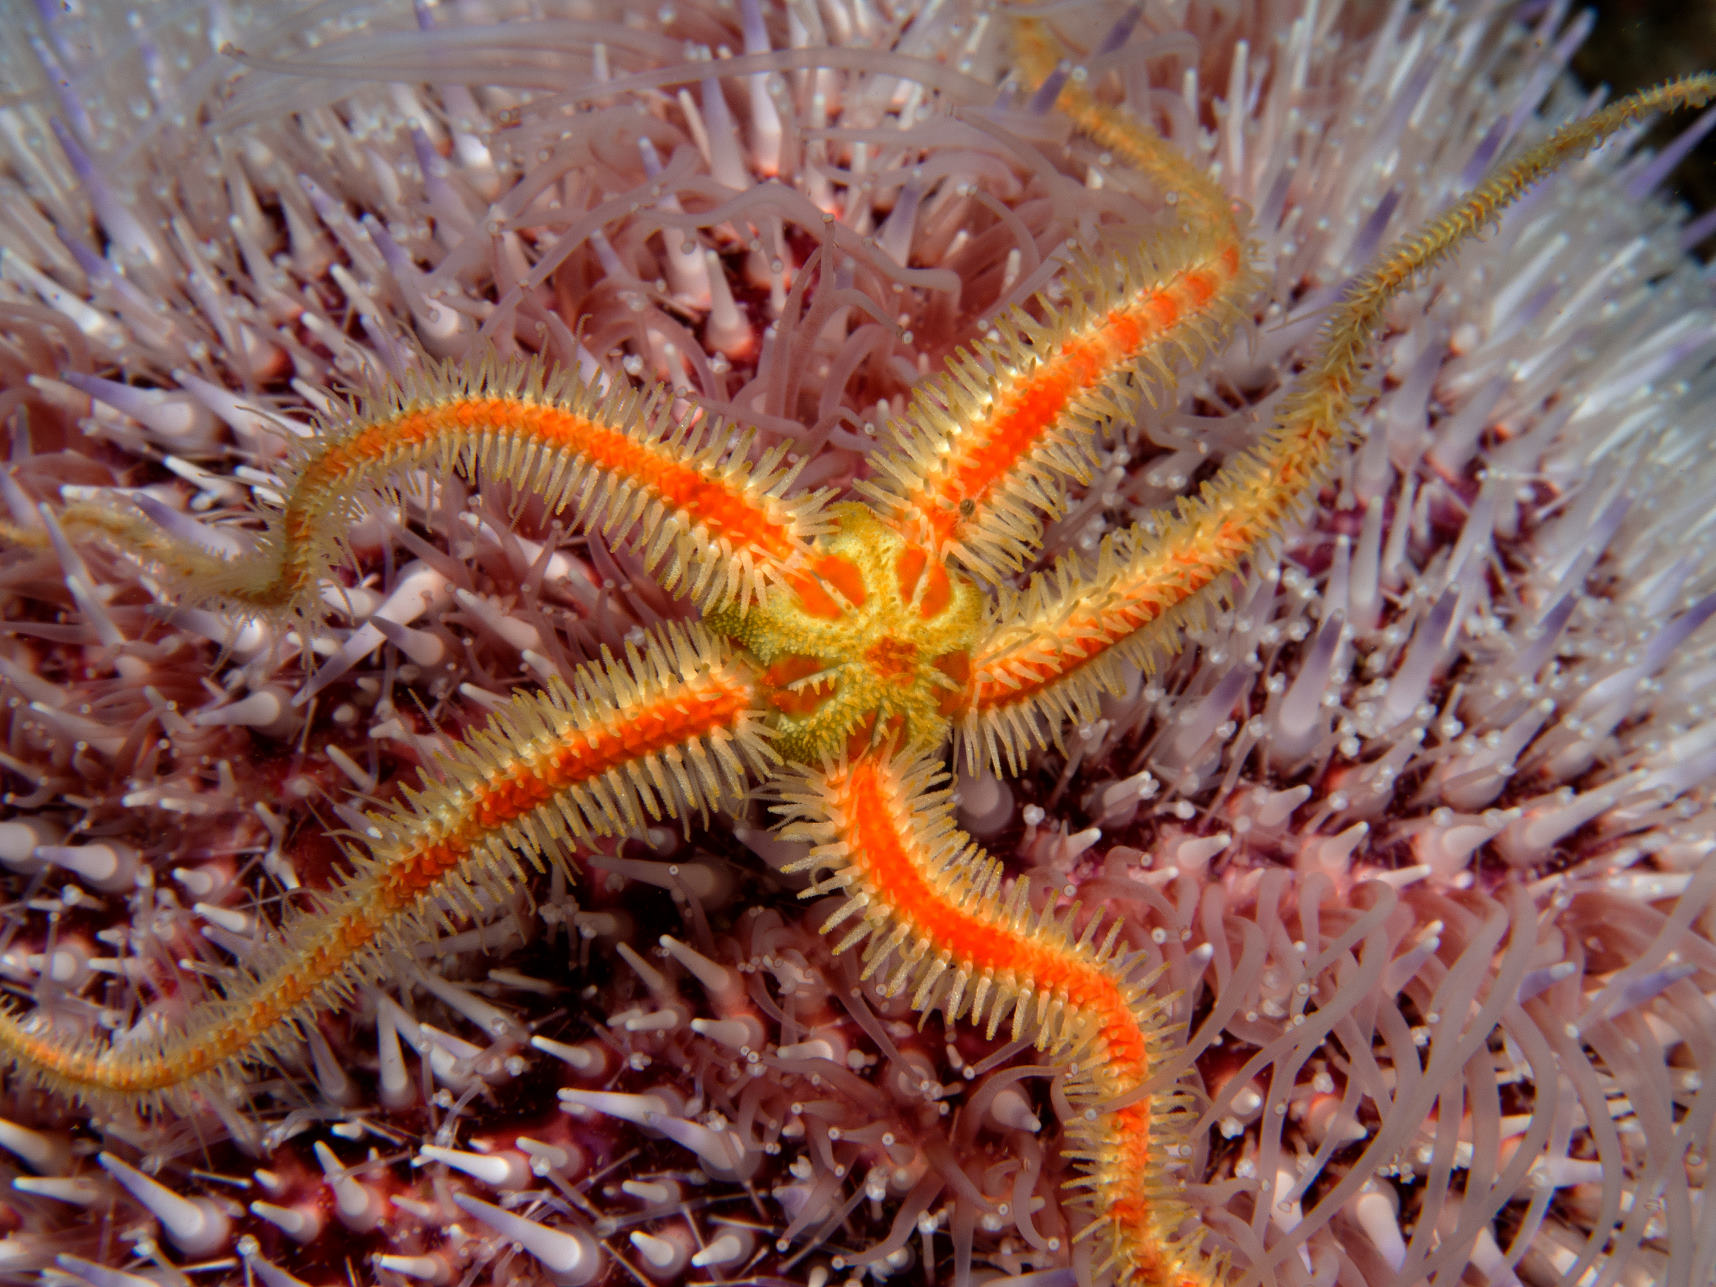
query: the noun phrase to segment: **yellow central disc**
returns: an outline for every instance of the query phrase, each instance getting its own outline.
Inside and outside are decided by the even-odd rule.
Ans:
[[[859,504],[836,505],[837,530],[820,540],[809,572],[749,607],[722,609],[707,616],[706,624],[733,639],[760,664],[766,698],[775,714],[776,748],[788,761],[815,764],[888,738],[910,747],[937,747],[947,734],[951,715],[963,707],[970,673],[970,651],[982,624],[984,599],[972,581],[929,557]]]

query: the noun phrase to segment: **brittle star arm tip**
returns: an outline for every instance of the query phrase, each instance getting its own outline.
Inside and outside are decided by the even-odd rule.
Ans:
[[[1107,1258],[1128,1282],[1163,1286],[1220,1282],[1220,1262],[1202,1251],[1191,1210],[1170,1174],[1189,1126],[1183,1099],[1159,1084],[1169,1002],[1153,993],[1154,972],[1119,943],[1119,923],[1050,904],[1032,907],[1028,881],[1005,881],[1001,866],[956,826],[944,768],[936,757],[889,746],[789,778],[780,805],[787,837],[810,843],[810,852],[791,869],[814,873],[805,897],[838,894],[844,901],[822,924],[823,933],[837,934],[836,953],[863,944],[862,976],[876,976],[885,996],[909,992],[912,1008],[984,1026],[990,1038],[1005,1028],[1069,1065],[1066,1090],[1077,1109],[1069,1154],[1087,1163],[1088,1173],[1078,1183],[1095,1213],[1088,1230],[1107,1239]]]
[[[195,1006],[184,1028],[106,1046],[75,1038],[8,1008],[0,1014],[0,1054],[28,1078],[85,1103],[176,1103],[243,1064],[269,1059],[322,1011],[379,971],[388,948],[418,939],[464,904],[475,907],[516,887],[527,865],[566,864],[577,846],[596,837],[634,834],[653,821],[694,816],[742,795],[747,782],[770,769],[776,760],[755,709],[755,683],[749,668],[702,628],[669,626],[628,645],[623,659],[605,656],[538,691],[517,695],[395,802],[371,812],[364,844],[348,848],[344,880],[317,896],[317,909],[287,917],[275,949],[231,984],[219,1000]]]
[[[1256,446],[1234,459],[1192,497],[1104,539],[1094,563],[1074,553],[1035,577],[1023,592],[1005,592],[993,619],[1000,623],[975,645],[961,734],[967,764],[1016,765],[1064,719],[1089,719],[1101,693],[1118,691],[1127,665],[1151,671],[1165,662],[1243,568],[1265,556],[1292,516],[1328,477],[1339,447],[1351,432],[1367,354],[1388,303],[1546,174],[1599,143],[1605,136],[1655,110],[1700,106],[1716,95],[1716,76],[1700,75],[1672,82],[1563,127],[1542,143],[1496,168],[1477,187],[1429,224],[1396,242],[1353,284],[1326,322],[1316,355],[1289,392],[1275,423]]]
[[[827,529],[825,492],[792,493],[800,467],[785,465],[785,447],[757,454],[754,434],[674,409],[670,394],[592,381],[540,358],[503,358],[491,353],[475,363],[436,362],[336,401],[306,437],[292,442],[278,486],[281,503],[259,505],[262,530],[234,557],[160,527],[136,509],[86,501],[63,507],[58,521],[70,534],[105,540],[164,575],[186,601],[310,624],[317,617],[317,588],[346,557],[349,532],[368,508],[397,502],[402,480],[415,470],[463,476],[540,497],[550,514],[568,512],[580,527],[632,546],[665,589],[683,591],[702,608],[749,601],[803,567],[815,538]],[[0,527],[0,542],[45,546],[49,538],[18,523]]]
[[[1150,398],[1171,384],[1175,371],[1216,347],[1242,317],[1256,280],[1233,204],[1214,181],[1146,125],[1094,101],[1080,82],[1065,82],[1054,104],[1133,173],[1144,178],[1169,210],[1156,245],[1118,258],[1077,253],[1063,279],[1058,300],[1039,295],[1033,308],[1012,308],[994,321],[987,336],[956,355],[944,374],[921,385],[877,463],[878,478],[862,485],[884,517],[925,547],[993,583],[1023,566],[1040,542],[1044,525],[1065,511],[1068,484],[1088,482],[1102,425],[1127,414],[1126,393],[1140,387]],[[1018,23],[1021,68],[1030,83],[1041,84],[1054,66],[1035,23]]]

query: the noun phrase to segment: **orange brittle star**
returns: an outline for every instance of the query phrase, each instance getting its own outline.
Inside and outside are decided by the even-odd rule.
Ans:
[[[1016,591],[1006,578],[1027,565],[1088,467],[1096,435],[1136,380],[1148,389],[1234,324],[1254,289],[1241,228],[1225,196],[1146,129],[1069,83],[1057,100],[1082,129],[1177,201],[1185,224],[1119,264],[1089,262],[1071,274],[1062,297],[1012,314],[920,391],[861,489],[868,504],[795,494],[779,454],[751,461],[748,440],[671,416],[666,394],[599,390],[535,364],[433,369],[324,423],[254,554],[232,560],[181,545],[138,518],[83,504],[59,512],[61,530],[116,543],[185,590],[241,609],[305,617],[352,518],[411,470],[455,469],[499,480],[636,547],[668,588],[682,588],[705,613],[701,627],[660,627],[627,650],[513,700],[399,804],[371,816],[372,835],[319,909],[287,918],[273,956],[177,1032],[112,1048],[72,1042],[12,1012],[0,1017],[0,1047],[23,1073],[77,1099],[175,1100],[271,1053],[379,969],[387,947],[423,935],[477,886],[509,884],[592,837],[634,834],[656,818],[702,813],[762,780],[773,784],[786,838],[809,842],[810,895],[841,893],[846,903],[822,928],[849,925],[836,951],[864,943],[864,967],[920,1010],[1010,1030],[1064,1061],[1082,1179],[1119,1280],[1143,1284],[1209,1283],[1224,1273],[1174,1185],[1184,1129],[1179,1093],[1162,1084],[1163,1006],[1111,921],[1028,906],[1026,889],[957,829],[939,755],[954,741],[971,765],[1007,766],[1091,711],[1129,667],[1157,665],[1313,495],[1349,429],[1365,353],[1387,301],[1552,168],[1651,110],[1701,105],[1716,93],[1716,78],[1697,77],[1625,101],[1557,133],[1388,254],[1346,294],[1268,436],[1169,513],[1108,539],[1093,561],[1069,557]],[[1044,78],[1047,57],[1027,30],[1023,60]]]

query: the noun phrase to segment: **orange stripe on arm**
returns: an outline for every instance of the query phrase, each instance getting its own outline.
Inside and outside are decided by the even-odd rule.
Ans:
[[[943,770],[928,758],[878,752],[838,767],[807,771],[784,791],[785,835],[812,843],[811,854],[795,866],[818,873],[807,897],[836,893],[847,900],[822,926],[841,936],[836,952],[865,940],[863,977],[881,972],[889,995],[911,989],[913,1008],[984,1023],[991,1037],[1011,1012],[1011,1032],[1076,1065],[1065,1084],[1078,1114],[1067,1126],[1074,1148],[1088,1163],[1084,1187],[1119,1281],[1139,1287],[1184,1287],[1221,1282],[1220,1264],[1199,1249],[1193,1212],[1174,1192],[1171,1160],[1185,1136],[1184,1113],[1171,1088],[1150,1089],[1166,1039],[1161,1009],[1111,927],[1100,946],[1095,919],[1075,934],[1076,908],[1062,919],[1029,908],[1023,881],[1003,896],[1001,867],[955,827]]]
[[[1055,105],[1172,206],[1172,226],[1162,229],[1147,253],[1080,260],[1067,275],[1060,304],[1040,294],[1027,308],[1011,310],[992,325],[993,334],[957,355],[946,373],[920,387],[877,465],[879,479],[867,489],[886,518],[912,540],[992,581],[1022,566],[1040,542],[1043,525],[1065,512],[1067,483],[1088,481],[1104,424],[1131,415],[1130,390],[1145,377],[1168,377],[1175,363],[1207,353],[1239,317],[1253,291],[1254,280],[1234,206],[1220,187],[1149,128],[1119,108],[1101,105],[1078,82],[1068,81]],[[1028,80],[1040,80],[1054,67],[1037,23],[1018,23],[1020,52]]]
[[[490,361],[465,369],[449,362],[412,375],[404,386],[380,389],[324,420],[283,483],[284,509],[264,514],[268,525],[249,556],[226,560],[163,538],[139,519],[124,525],[89,523],[85,526],[171,576],[186,593],[257,611],[310,614],[318,584],[341,557],[346,533],[376,499],[391,501],[412,471],[455,472],[541,496],[550,513],[569,511],[580,524],[631,544],[668,589],[685,589],[702,608],[750,599],[803,564],[811,540],[822,531],[822,495],[787,497],[797,468],[782,468],[784,448],[751,461],[752,437],[717,424],[689,426],[671,418],[664,394],[641,395],[623,385],[602,393],[570,371],[553,371],[540,361]]]
[[[1199,624],[1207,611],[1223,604],[1236,576],[1271,542],[1295,493],[1244,485],[1253,471],[1235,467],[1213,480],[1203,496],[1105,539],[1093,563],[1078,554],[1065,557],[1021,592],[1004,591],[993,618],[1001,624],[973,649],[971,682],[959,734],[968,765],[1016,766],[1064,725],[1087,723],[1096,716],[1099,697],[1124,691],[1132,667],[1150,674],[1182,648],[1185,631]]]
[[[1145,372],[1165,376],[1179,358],[1207,350],[1211,337],[1227,330],[1252,286],[1239,238],[1206,233],[1169,238],[1153,252],[1168,268],[1139,252],[1118,261],[1083,261],[1070,272],[1063,304],[1037,298],[1034,308],[1014,309],[993,324],[993,334],[955,357],[948,371],[920,386],[886,449],[876,457],[877,479],[859,484],[890,524],[939,558],[953,558],[974,574],[993,581],[1020,567],[1039,544],[1044,524],[1065,511],[1067,483],[1088,481],[1104,424],[1116,416],[1130,416],[1127,392]]]
[[[1180,648],[1184,626],[1220,597],[1230,577],[1268,552],[1291,517],[1329,476],[1338,451],[1348,436],[1368,354],[1388,302],[1546,175],[1618,129],[1654,111],[1700,106],[1716,97],[1716,75],[1705,74],[1666,84],[1563,127],[1517,159],[1500,165],[1473,190],[1419,230],[1394,243],[1349,289],[1324,326],[1316,354],[1284,401],[1279,417],[1257,445],[1233,459],[1193,497],[1105,541],[1093,570],[1069,557],[1019,595],[1004,594],[995,616],[1003,625],[975,648],[962,734],[967,762],[1016,763],[1065,719],[1088,720],[1102,691],[1120,691],[1129,664],[1151,670]]]
[[[290,1044],[300,1028],[377,973],[387,949],[424,939],[481,891],[502,897],[533,867],[568,863],[573,846],[590,837],[638,832],[651,820],[697,813],[742,792],[745,781],[774,760],[756,716],[753,676],[702,630],[667,629],[618,661],[610,657],[507,704],[400,803],[371,816],[370,852],[350,854],[351,872],[342,884],[321,896],[321,909],[286,920],[272,956],[253,963],[221,999],[195,1006],[186,1029],[113,1047],[68,1039],[8,1011],[0,1014],[0,1053],[19,1073],[65,1095],[89,1102],[177,1101],[232,1072],[237,1064],[262,1060]]]

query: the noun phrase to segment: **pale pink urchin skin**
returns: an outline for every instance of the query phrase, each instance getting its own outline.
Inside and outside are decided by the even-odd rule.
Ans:
[[[1309,522],[1165,673],[1146,678],[1016,779],[961,778],[966,824],[1046,891],[1125,911],[1135,944],[1161,954],[1206,1102],[1184,1163],[1199,1210],[1240,1269],[1271,1282],[1708,1282],[1716,1259],[1716,1219],[1702,1202],[1712,1130],[1711,755],[1710,521],[1711,290],[1650,198],[1649,164],[1611,153],[1572,168],[1395,311],[1363,437]],[[953,10],[919,21],[838,7],[766,14],[757,75],[659,85],[623,78],[747,39],[738,18],[680,4],[672,21],[574,12],[555,25],[483,27],[487,6],[407,31],[393,14],[177,31],[28,18],[3,51],[33,93],[7,112],[0,408],[11,416],[15,520],[66,484],[148,486],[164,506],[215,514],[240,506],[280,446],[271,411],[299,420],[320,386],[497,344],[674,382],[712,407],[814,450],[810,482],[849,478],[877,420],[991,310],[1050,283],[1063,242],[1120,246],[1146,234],[1160,207],[1048,119],[1003,96],[1005,23]],[[602,1246],[650,1278],[907,1273],[1026,1272],[1070,1263],[1047,1075],[861,989],[769,867],[782,857],[756,806],[736,828],[658,833],[594,864],[576,898],[548,879],[321,1025],[322,1050],[199,1118],[76,1125],[63,1107],[13,1087],[5,1114],[49,1143],[16,1170],[85,1184],[104,1220],[31,1182],[11,1197],[3,1268],[27,1274],[63,1253],[118,1267],[241,1253],[258,1274],[535,1277],[566,1243],[513,1253],[496,1207]],[[310,664],[254,635],[223,659],[220,620],[168,612],[147,582],[106,552],[7,564],[8,831],[17,918],[0,969],[59,1025],[130,1029],[147,1003],[172,1023],[219,965],[248,957],[284,886],[325,880],[334,828],[504,692],[680,608],[597,544],[559,539],[531,515],[509,536],[506,500],[442,480],[358,535],[364,575]],[[1368,24],[1324,6],[1311,28],[1280,4],[1237,24],[1213,9],[1141,31],[1092,73],[1211,165],[1249,210],[1267,282],[1257,328],[1127,433],[1086,499],[1052,534],[1053,554],[1167,502],[1256,432],[1339,282],[1516,144],[1578,104],[1554,74],[1577,32],[1512,30],[1487,10]],[[235,1222],[216,1253],[180,1246],[94,1162],[98,1150],[138,1163]],[[559,1089],[637,1093],[686,1127],[646,1130],[608,1112],[560,1112]],[[847,70],[817,72],[792,42],[861,51]],[[1065,28],[1094,48],[1115,16],[1100,7]],[[257,61],[242,72],[208,52],[231,39]],[[389,648],[357,625],[381,604]],[[98,184],[75,191],[80,149]],[[290,699],[319,670],[313,706]]]

